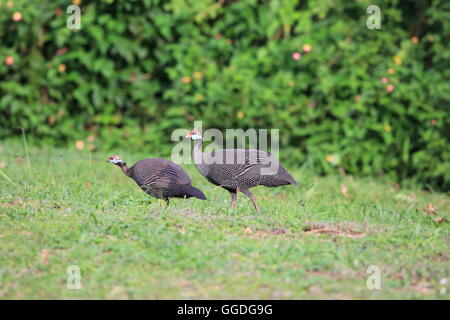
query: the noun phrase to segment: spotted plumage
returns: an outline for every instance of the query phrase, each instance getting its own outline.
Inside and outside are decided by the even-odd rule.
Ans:
[[[257,212],[259,212],[255,199],[249,189],[256,186],[261,185],[269,187],[273,187],[292,184],[293,185],[299,185],[296,181],[282,165],[275,156],[270,153],[261,150],[247,149],[227,149],[215,151],[207,153],[202,153],[202,143],[201,134],[198,129],[194,129],[185,136],[194,140],[193,159],[196,166],[199,171],[209,182],[222,187],[230,192],[232,199],[232,209],[237,201],[237,192],[241,192],[248,196],[252,201]]]
[[[136,183],[143,191],[152,196],[159,199],[163,199],[168,203],[170,198],[186,198],[195,197],[202,200],[206,199],[203,193],[198,189],[192,186],[192,181],[183,169],[169,160],[156,158],[152,159],[146,159],[138,161],[131,168],[127,167],[126,163],[115,154],[106,161],[116,164],[122,169],[123,173],[133,179]]]

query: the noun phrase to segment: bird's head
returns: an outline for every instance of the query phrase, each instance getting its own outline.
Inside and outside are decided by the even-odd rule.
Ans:
[[[107,162],[120,166],[124,165],[126,163],[117,155],[115,154],[111,156],[107,159]]]
[[[186,133],[185,138],[186,138],[194,140],[201,140],[202,138],[202,136],[200,130],[198,128],[194,128]]]

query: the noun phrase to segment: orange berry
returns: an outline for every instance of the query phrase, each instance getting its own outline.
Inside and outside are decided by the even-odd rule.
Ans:
[[[312,50],[312,46],[309,44],[304,44],[302,49],[303,49],[304,52],[307,53],[311,51]]]
[[[190,77],[189,76],[185,76],[182,78],[182,82],[185,84],[188,84],[192,81]]]
[[[13,21],[18,22],[22,20],[22,14],[19,12],[14,12],[13,16],[12,17]]]
[[[60,64],[58,67],[58,71],[61,72],[62,72],[66,71],[66,67],[67,68],[65,64]]]
[[[4,63],[9,66],[12,66],[14,63],[15,62],[13,57],[12,56],[8,56],[4,59]]]
[[[85,143],[83,141],[79,140],[77,141],[76,141],[75,145],[76,149],[80,150],[84,149],[84,147]]]

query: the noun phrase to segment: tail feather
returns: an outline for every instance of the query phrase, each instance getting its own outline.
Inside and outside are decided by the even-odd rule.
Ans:
[[[291,183],[289,184],[291,184],[295,186],[299,186],[298,182],[291,176],[290,179],[287,180]]]
[[[186,185],[183,191],[190,196],[195,197],[202,200],[206,200],[206,196],[204,195],[202,191],[197,188],[192,186],[193,185]]]
[[[282,166],[282,170],[279,170],[282,172],[279,172],[284,180],[295,186],[299,186],[299,184],[297,182],[289,172],[283,167]]]

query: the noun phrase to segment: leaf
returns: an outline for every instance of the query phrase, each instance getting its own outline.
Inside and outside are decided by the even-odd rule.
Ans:
[[[427,204],[427,206],[422,210],[423,214],[428,215],[437,215],[438,211],[438,210],[431,202]]]
[[[437,218],[433,218],[433,221],[437,223],[442,223],[447,221],[447,219],[443,217],[435,217]]]
[[[349,194],[349,190],[348,187],[343,184],[340,185],[340,190],[342,195],[347,198],[349,198],[352,196]]]

